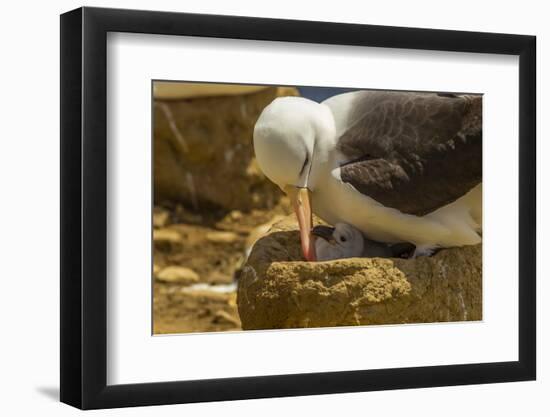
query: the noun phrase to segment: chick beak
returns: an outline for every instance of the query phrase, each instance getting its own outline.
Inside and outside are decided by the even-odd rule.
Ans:
[[[314,241],[314,238],[311,232],[312,228],[312,213],[310,201],[310,191],[306,188],[299,188],[292,186],[288,186],[285,190],[291,202],[297,217],[300,233],[302,251],[304,256],[307,261],[315,261],[316,257]]]
[[[335,243],[335,240],[333,235],[336,228],[332,227],[323,225],[316,225],[312,230],[312,234],[317,237],[321,238],[325,240],[329,243],[331,244]]]

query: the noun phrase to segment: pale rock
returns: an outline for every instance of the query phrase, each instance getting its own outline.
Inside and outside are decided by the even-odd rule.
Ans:
[[[221,232],[211,232],[206,234],[206,239],[211,242],[216,243],[227,243],[225,244],[233,243],[239,240],[239,236],[235,233],[231,232],[225,232],[219,231]]]
[[[177,230],[168,228],[161,229],[153,229],[153,241],[156,248],[163,251],[170,250],[174,248],[180,248],[183,242],[181,234]]]
[[[245,250],[247,257],[251,251],[254,244],[262,237],[268,233],[273,225],[278,222],[282,220],[285,216],[281,215],[276,215],[267,222],[259,225],[254,228],[249,234],[246,240],[245,246]]]
[[[215,313],[214,318],[214,322],[219,323],[225,323],[230,324],[236,327],[240,327],[240,322],[238,319],[227,312],[223,310],[219,310]]]
[[[200,278],[198,274],[190,268],[179,266],[168,266],[159,271],[157,275],[156,274],[156,279],[162,282],[186,285],[192,284],[198,282]]]
[[[153,226],[156,228],[161,228],[165,227],[168,223],[170,215],[170,214],[167,210],[157,207],[155,207],[153,211]]]
[[[176,243],[181,241],[182,239],[181,235],[176,230],[168,229],[161,229],[157,230],[153,230],[153,240],[156,242],[167,242]]]
[[[229,215],[232,220],[240,220],[243,218],[243,214],[241,211],[237,210],[232,210]]]

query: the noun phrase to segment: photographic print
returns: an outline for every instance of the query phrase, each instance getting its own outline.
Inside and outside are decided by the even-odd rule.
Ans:
[[[482,95],[469,93],[399,91],[320,87],[245,85],[167,81],[153,81],[154,206],[153,333],[157,334],[467,321],[482,320]]]

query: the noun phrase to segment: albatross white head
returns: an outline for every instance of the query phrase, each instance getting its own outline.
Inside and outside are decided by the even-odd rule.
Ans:
[[[312,233],[312,211],[310,193],[313,193],[318,185],[317,175],[323,164],[326,164],[328,156],[327,145],[334,140],[334,121],[331,111],[324,105],[301,97],[285,97],[276,99],[264,109],[255,125],[254,134],[254,149],[259,166],[265,175],[282,189],[290,198],[298,220],[303,254],[308,261],[316,261],[315,248]]]

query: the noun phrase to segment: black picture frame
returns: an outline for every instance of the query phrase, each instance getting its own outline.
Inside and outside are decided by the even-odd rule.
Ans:
[[[61,15],[61,363],[61,401],[79,408],[86,409],[290,396],[532,380],[536,378],[536,108],[536,40],[533,36],[303,21],[95,8],[85,7]],[[106,41],[108,32],[120,32],[328,44],[516,55],[519,59],[519,354],[518,361],[404,368],[181,381],[108,386],[106,382],[107,368],[107,261],[107,182]]]

